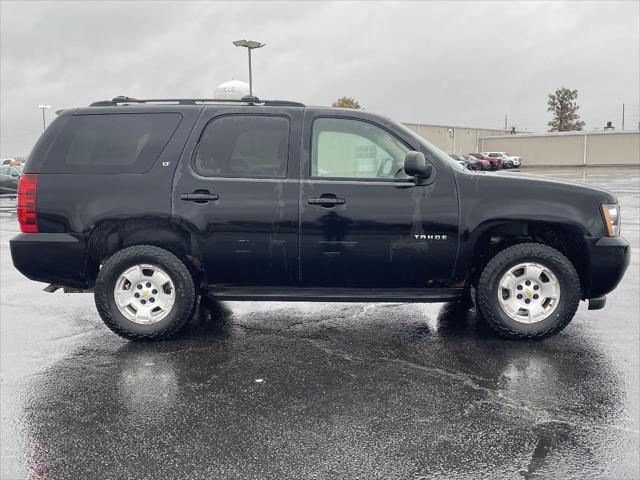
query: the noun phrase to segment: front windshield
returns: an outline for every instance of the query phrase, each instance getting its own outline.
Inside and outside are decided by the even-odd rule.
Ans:
[[[394,122],[395,125],[405,133],[414,139],[423,147],[422,152],[427,160],[432,163],[444,162],[449,165],[460,170],[461,166],[456,159],[455,160],[422,137],[420,136],[404,125],[399,123]]]

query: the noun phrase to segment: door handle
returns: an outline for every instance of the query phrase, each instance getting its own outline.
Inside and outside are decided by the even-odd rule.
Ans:
[[[180,194],[180,199],[187,201],[193,201],[197,203],[205,203],[209,201],[219,200],[219,194],[212,194],[207,191],[197,191],[192,193],[184,193]]]
[[[328,208],[338,205],[344,205],[346,202],[344,198],[328,197],[312,197],[307,199],[307,203],[310,205],[318,205],[323,207]]]

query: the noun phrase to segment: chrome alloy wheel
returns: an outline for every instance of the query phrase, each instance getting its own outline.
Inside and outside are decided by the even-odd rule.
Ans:
[[[560,285],[558,280],[550,269],[538,263],[526,262],[517,265],[509,269],[501,278],[498,285],[498,299],[501,307],[505,314],[515,321],[528,324],[540,322],[547,318],[555,311],[560,299]]]
[[[130,321],[140,324],[151,324],[160,321],[168,315],[174,305],[176,297],[174,284],[168,274],[158,266],[149,264],[138,264],[127,269],[117,279],[114,289],[114,299],[117,307],[121,314]]]

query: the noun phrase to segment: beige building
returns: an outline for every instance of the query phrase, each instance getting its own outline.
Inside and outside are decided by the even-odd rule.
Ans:
[[[502,130],[410,123],[403,124],[446,153],[464,154],[475,152],[502,151],[523,157],[523,166],[604,166],[611,165],[640,166],[640,131],[547,132],[543,133],[523,133],[511,134]]]
[[[404,125],[433,144],[446,153],[465,154],[471,153],[479,151],[480,139],[484,137],[491,137],[506,134],[503,130],[437,125],[431,125],[412,123],[404,123]]]
[[[535,134],[525,134],[490,136],[482,136],[479,140],[479,151],[502,151],[523,157],[523,166],[611,166],[615,165],[640,166],[640,131],[597,131],[593,132],[554,132]]]

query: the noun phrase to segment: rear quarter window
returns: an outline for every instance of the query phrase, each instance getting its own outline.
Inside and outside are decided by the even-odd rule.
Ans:
[[[182,115],[178,113],[116,113],[112,114],[90,114],[69,116],[50,146],[42,161],[41,173],[128,173],[137,174],[146,172],[151,168],[162,152],[181,121]]]

